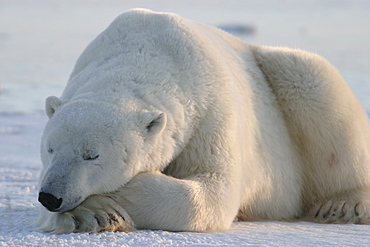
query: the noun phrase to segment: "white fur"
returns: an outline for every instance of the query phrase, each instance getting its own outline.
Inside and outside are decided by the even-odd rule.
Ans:
[[[137,228],[162,229],[176,231],[214,231],[227,229],[236,216],[241,220],[294,220],[302,218],[318,222],[336,222],[369,223],[370,207],[370,173],[369,158],[370,136],[367,116],[357,100],[339,74],[331,65],[319,56],[299,50],[254,46],[245,43],[215,28],[187,20],[177,15],[137,9],[122,14],[86,48],[78,60],[61,98],[51,97],[46,101],[46,110],[50,119],[43,134],[41,152],[44,168],[40,177],[40,191],[63,199],[62,205],[52,213],[42,208],[39,224],[43,230],[61,233],[84,231],[93,232],[100,231],[131,230],[134,222]]]

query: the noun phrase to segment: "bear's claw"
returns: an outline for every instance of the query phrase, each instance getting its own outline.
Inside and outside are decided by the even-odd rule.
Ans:
[[[339,201],[333,202],[334,201],[329,201],[321,204],[317,204],[312,210],[310,214],[314,216],[312,221],[319,223],[335,223],[342,224],[346,223],[365,224],[369,224],[370,220],[370,217],[365,203],[359,202],[355,203],[351,203],[343,201]]]
[[[75,216],[72,216],[72,218],[74,222],[74,229],[77,230],[78,230],[80,225],[78,220],[77,220]]]

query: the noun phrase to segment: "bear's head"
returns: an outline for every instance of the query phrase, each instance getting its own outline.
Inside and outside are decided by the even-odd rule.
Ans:
[[[171,160],[173,153],[173,145],[164,133],[168,124],[166,114],[162,112],[139,110],[128,103],[123,107],[113,106],[106,102],[96,102],[82,99],[64,103],[57,97],[51,96],[46,101],[46,110],[49,120],[44,130],[41,146],[41,156],[43,164],[43,169],[41,173],[39,184],[40,189],[39,200],[49,211],[62,212],[68,211],[79,205],[87,197],[94,194],[100,194],[112,192],[123,186],[139,173],[148,171],[161,170]]]

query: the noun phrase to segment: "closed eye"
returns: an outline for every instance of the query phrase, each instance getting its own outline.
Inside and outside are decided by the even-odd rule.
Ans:
[[[97,155],[93,157],[89,156],[83,156],[83,159],[87,161],[90,161],[95,160],[99,158],[99,155]]]

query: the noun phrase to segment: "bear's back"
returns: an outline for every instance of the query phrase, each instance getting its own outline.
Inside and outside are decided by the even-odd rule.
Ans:
[[[80,56],[70,77],[72,78],[92,62],[100,58],[106,60],[119,54],[138,53],[143,53],[150,49],[150,52],[154,57],[159,50],[169,53],[173,53],[186,45],[184,43],[195,42],[188,39],[195,39],[185,32],[191,28],[187,20],[177,15],[169,13],[156,13],[149,10],[141,9],[132,9],[120,15],[99,35],[89,44]]]
[[[69,100],[77,95],[107,91],[116,92],[116,96],[121,98],[126,96],[118,94],[131,91],[129,96],[136,95],[144,100],[149,91],[156,98],[163,98],[163,101],[170,101],[175,94],[183,106],[190,101],[192,105],[206,106],[208,102],[214,101],[210,97],[228,89],[230,80],[225,78],[230,77],[230,67],[228,63],[236,63],[241,57],[240,47],[247,50],[247,45],[236,38],[222,31],[212,27],[188,20],[175,14],[165,13],[156,13],[148,10],[136,9],[125,12],[117,17],[108,28],[101,33],[96,39],[91,42],[78,59],[62,97],[63,100]],[[243,69],[234,66],[232,70],[239,70],[233,74],[244,74]],[[107,98],[106,93],[99,93]],[[116,97],[110,93],[108,97]],[[171,92],[165,95],[164,91]]]

